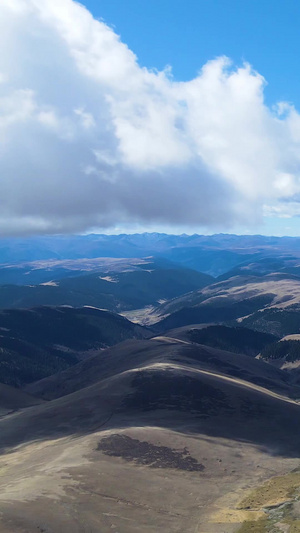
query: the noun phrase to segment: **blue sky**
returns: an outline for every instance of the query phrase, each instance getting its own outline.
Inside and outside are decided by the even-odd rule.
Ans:
[[[134,52],[138,57],[140,64],[149,68],[163,69],[167,64],[172,65],[174,77],[179,80],[188,80],[194,78],[201,67],[209,60],[222,55],[228,56],[237,64],[247,61],[265,78],[268,84],[265,91],[266,100],[269,105],[281,100],[291,101],[300,109],[300,86],[299,63],[300,39],[300,5],[299,0],[110,0],[84,0],[83,4],[97,17],[101,18],[115,29],[122,39]]]

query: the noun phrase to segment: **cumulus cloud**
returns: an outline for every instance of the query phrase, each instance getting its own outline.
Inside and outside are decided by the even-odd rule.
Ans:
[[[2,234],[16,233],[85,231],[93,227],[107,228],[122,224],[144,224],[219,227],[226,229],[235,224],[248,224],[260,220],[264,213],[291,216],[300,214],[300,116],[291,104],[281,103],[270,110],[264,103],[264,79],[247,64],[237,68],[224,56],[208,62],[193,81],[179,83],[173,80],[170,71],[156,72],[139,66],[136,56],[104,22],[95,20],[83,6],[70,0],[1,0],[0,8],[0,205],[0,230]]]

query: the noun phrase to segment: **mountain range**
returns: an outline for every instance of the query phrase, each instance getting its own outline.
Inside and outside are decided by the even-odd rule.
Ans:
[[[111,532],[262,533],[295,533],[299,532],[300,444],[299,416],[300,381],[300,239],[226,235],[204,236],[146,234],[142,235],[51,237],[1,240],[0,247],[2,260],[0,273],[0,533],[107,533]]]
[[[25,262],[42,261],[71,260],[101,258],[142,258],[148,256],[154,256],[167,259],[185,266],[216,277],[241,264],[260,260],[266,258],[272,258],[276,260],[283,258],[300,258],[300,237],[270,237],[258,235],[245,236],[221,234],[208,236],[198,235],[173,235],[157,233],[145,233],[140,234],[103,235],[99,234],[64,236],[43,236],[23,238],[8,238],[0,240],[0,264],[5,265],[20,264]]]

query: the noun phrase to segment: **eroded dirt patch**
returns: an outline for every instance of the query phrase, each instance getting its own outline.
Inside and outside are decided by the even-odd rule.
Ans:
[[[190,455],[186,447],[182,450],[174,450],[165,446],[157,446],[145,441],[140,441],[125,435],[116,434],[103,438],[98,444],[97,450],[101,451],[106,455],[122,458],[129,462],[133,462],[138,465],[146,465],[152,468],[168,468],[189,471],[203,471],[205,467]]]

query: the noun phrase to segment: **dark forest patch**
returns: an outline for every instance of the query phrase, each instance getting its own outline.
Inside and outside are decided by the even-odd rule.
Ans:
[[[191,329],[187,334],[189,340],[198,344],[202,344],[236,353],[242,353],[254,357],[264,349],[268,345],[277,341],[277,338],[273,335],[268,334],[242,327],[229,327],[220,325],[216,325],[201,329]]]
[[[141,441],[132,438],[126,435],[122,435],[114,434],[101,440],[98,445],[97,450],[102,452],[106,455],[114,457],[120,457],[129,462],[133,462],[137,465],[145,465],[151,468],[166,468],[177,469],[187,471],[203,471],[205,467],[190,455],[186,447],[182,450],[175,450],[165,446],[157,446],[145,441]]]
[[[201,380],[185,375],[177,375],[171,371],[165,370],[163,371],[139,372],[133,380],[132,385],[136,390],[124,399],[123,406],[127,409],[136,409],[147,411],[162,409],[175,410],[188,412],[199,417],[205,417],[218,414],[222,411],[226,411],[231,410],[227,396],[219,389]]]

